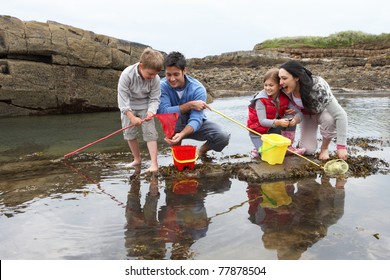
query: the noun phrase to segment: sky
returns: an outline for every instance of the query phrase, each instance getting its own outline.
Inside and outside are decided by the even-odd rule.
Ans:
[[[42,22],[53,21],[91,31],[96,33],[147,45],[164,52],[177,51],[181,52],[188,58],[201,58],[211,55],[217,55],[228,52],[252,50],[255,45],[266,40],[284,37],[307,36],[326,36],[343,31],[360,31],[372,34],[390,33],[390,0],[356,0],[352,1],[336,0],[278,0],[274,1],[268,0],[114,0],[107,1],[103,0],[86,1],[82,0],[55,1],[51,0],[3,0],[0,6],[0,15],[7,15],[19,18],[24,21],[37,21]]]

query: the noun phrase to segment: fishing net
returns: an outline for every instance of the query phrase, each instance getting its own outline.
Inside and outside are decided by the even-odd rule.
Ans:
[[[179,113],[166,113],[164,114],[156,114],[155,117],[157,117],[161,123],[164,134],[167,138],[171,138],[174,134],[174,132],[177,120],[178,120]]]
[[[334,159],[336,160],[331,160],[326,163],[323,168],[327,176],[338,176],[343,175],[347,172],[349,168],[348,163],[341,159]]]

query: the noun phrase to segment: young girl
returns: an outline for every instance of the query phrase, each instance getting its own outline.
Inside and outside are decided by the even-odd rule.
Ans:
[[[275,68],[271,68],[264,76],[264,89],[261,91],[255,94],[248,107],[248,116],[247,127],[260,133],[260,134],[277,133],[291,140],[292,144],[294,143],[296,123],[297,125],[302,119],[302,114],[300,110],[294,106],[287,96],[282,92],[279,83],[279,69]],[[255,147],[251,152],[251,156],[258,159],[259,155],[258,149],[262,146],[262,141],[260,136],[251,132],[250,131],[249,135]],[[300,154],[305,153],[304,149],[293,148],[291,145],[288,149]]]

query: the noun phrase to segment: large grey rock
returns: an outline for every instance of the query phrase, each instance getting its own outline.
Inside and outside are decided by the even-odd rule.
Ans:
[[[54,22],[24,22],[14,17],[6,16],[0,16],[0,117],[5,116],[57,113],[71,113],[113,110],[117,110],[117,83],[121,72],[125,67],[138,61],[141,53],[148,46],[97,34],[74,27]]]
[[[25,22],[11,16],[0,16],[0,117],[37,114],[74,113],[117,110],[117,83],[121,72],[125,67],[138,61],[141,53],[148,46],[141,44],[122,40],[74,27],[50,21],[45,23],[31,21]],[[189,59],[187,73],[203,82],[209,94],[208,101],[215,97],[247,95],[263,89],[263,76],[268,69],[275,67],[290,59],[298,59],[307,66],[314,74],[324,77],[333,89],[374,90],[390,91],[390,50],[388,44],[377,46],[374,41],[371,46],[356,46],[352,49],[296,49],[290,48],[264,49],[258,43],[252,51],[239,51],[197,59]]]

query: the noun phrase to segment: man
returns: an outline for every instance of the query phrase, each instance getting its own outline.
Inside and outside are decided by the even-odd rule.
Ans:
[[[220,126],[207,120],[204,110],[207,106],[205,102],[207,94],[204,86],[197,80],[186,74],[186,60],[183,54],[179,52],[170,52],[164,60],[166,77],[161,80],[161,101],[158,113],[174,113],[176,112],[180,114],[175,128],[175,134],[171,139],[165,138],[166,142],[171,145],[180,145],[183,138],[188,138],[200,141],[206,141],[198,150],[198,156],[205,156],[209,150],[213,150],[220,152],[228,145],[230,137],[230,133],[224,132]]]

